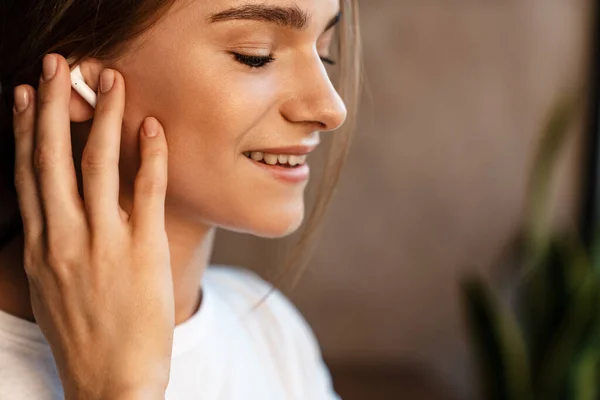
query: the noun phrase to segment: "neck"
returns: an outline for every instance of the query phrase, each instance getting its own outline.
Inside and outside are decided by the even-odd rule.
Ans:
[[[200,282],[209,263],[212,252],[215,232],[216,228],[204,225],[191,223],[181,215],[166,219],[166,228],[169,244],[175,301],[175,323],[178,324],[183,322],[196,312],[200,305],[201,299]]]
[[[166,229],[169,241],[175,303],[175,323],[179,324],[190,318],[199,308],[201,301],[200,282],[208,264],[212,251],[215,228],[197,224],[193,224],[181,216],[167,214]],[[31,306],[28,281],[23,268],[23,236],[19,235],[0,250],[0,309],[17,317],[34,322],[35,320]]]

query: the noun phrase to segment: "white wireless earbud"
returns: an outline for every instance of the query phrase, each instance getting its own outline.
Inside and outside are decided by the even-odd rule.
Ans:
[[[82,73],[78,64],[70,73],[71,77],[71,85],[75,91],[77,91],[94,109],[96,106],[97,95],[85,82]]]

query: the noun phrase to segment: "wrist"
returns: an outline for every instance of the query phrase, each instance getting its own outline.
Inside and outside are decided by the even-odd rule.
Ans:
[[[134,387],[132,386],[125,388],[122,387],[118,389],[114,387],[108,388],[105,387],[103,390],[65,390],[65,400],[87,400],[91,399],[98,400],[164,400],[166,391],[165,387],[158,385],[147,385]]]
[[[170,365],[147,366],[143,371],[133,365],[117,370],[113,368],[108,376],[102,373],[90,374],[61,374],[65,396],[65,400],[164,400],[170,376]],[[137,365],[143,365],[140,361]],[[131,371],[136,371],[132,375]]]

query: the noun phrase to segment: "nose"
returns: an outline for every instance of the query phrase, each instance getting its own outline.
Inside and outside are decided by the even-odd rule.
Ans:
[[[342,99],[333,85],[320,58],[316,55],[304,64],[299,65],[290,73],[289,91],[285,94],[286,98],[280,109],[281,114],[290,122],[314,125],[316,130],[323,131],[331,131],[340,127],[344,122],[347,116],[347,109]]]

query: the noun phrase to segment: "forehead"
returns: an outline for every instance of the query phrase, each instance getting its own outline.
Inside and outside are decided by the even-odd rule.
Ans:
[[[259,6],[287,8],[296,8],[308,16],[306,29],[296,31],[305,33],[312,38],[321,34],[324,29],[340,11],[339,0],[176,0],[151,28],[133,40],[128,48],[122,55],[120,61],[124,63],[132,57],[140,57],[145,49],[150,58],[157,49],[170,49],[173,57],[181,57],[178,51],[181,45],[191,42],[197,42],[202,35],[212,33],[216,27],[225,26],[217,22],[210,22],[210,17],[214,15],[245,6]],[[158,59],[151,62],[158,62]]]

